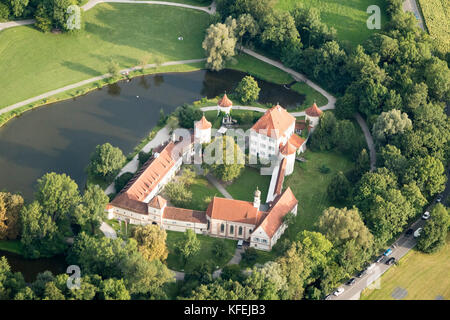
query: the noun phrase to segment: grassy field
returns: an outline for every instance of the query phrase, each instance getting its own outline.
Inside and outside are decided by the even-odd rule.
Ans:
[[[325,208],[334,205],[328,200],[327,193],[327,188],[334,174],[340,171],[346,172],[352,168],[353,163],[340,153],[334,152],[313,152],[309,150],[304,154],[304,158],[308,161],[301,163],[297,161],[292,175],[286,176],[284,183],[284,188],[291,187],[299,203],[297,217],[295,223],[287,229],[286,235],[292,240],[299,231],[306,230],[315,230],[315,224]],[[330,172],[325,174],[320,172],[319,168],[324,165],[330,168]]]
[[[290,83],[294,80],[291,75],[275,67],[246,54],[239,54],[227,64],[227,68],[245,72],[257,78],[270,82],[278,84],[286,84]]]
[[[302,110],[303,110],[309,107],[315,102],[320,107],[325,105],[328,103],[328,99],[320,93],[309,86],[305,83],[301,82],[297,82],[290,88],[293,90],[297,92],[306,96],[305,100],[302,105],[297,109]]]
[[[6,251],[22,255],[23,253],[23,248],[21,242],[18,240],[0,240],[0,250]]]
[[[191,258],[184,267],[181,257],[176,254],[175,247],[178,242],[182,239],[184,234],[181,232],[167,231],[167,238],[166,243],[169,250],[169,254],[167,260],[167,264],[170,269],[178,271],[191,271],[200,264],[209,261],[213,262],[215,266],[223,267],[232,257],[236,247],[237,241],[226,239],[220,239],[202,235],[197,235],[197,237],[201,243],[201,248],[197,255]],[[217,241],[225,241],[225,255],[220,259],[214,256],[212,250],[213,244]]]
[[[253,168],[245,167],[245,169],[239,177],[233,181],[234,182],[225,188],[231,195],[235,199],[253,202],[254,194],[257,186],[261,192],[261,200],[263,204],[266,198],[270,182],[271,176],[261,176],[258,169]]]
[[[321,11],[321,20],[329,26],[334,27],[337,31],[338,39],[348,42],[354,45],[359,44],[369,37],[371,33],[376,32],[376,30],[369,30],[366,25],[366,21],[370,15],[365,12],[370,5],[378,5],[381,10],[381,28],[387,22],[387,18],[385,14],[385,4],[384,0],[277,0],[276,7],[283,10],[290,10],[294,8],[297,3],[305,7],[311,6]]]
[[[145,56],[149,57],[148,63],[203,58],[204,54],[201,44],[209,19],[208,14],[194,10],[164,6],[136,6],[124,4],[109,4],[100,4],[86,12],[84,21],[86,25],[85,31],[78,34],[45,34],[36,30],[30,26],[18,27],[0,31],[0,97],[1,95],[0,108],[66,85],[107,73],[108,63],[112,57],[122,68],[136,66]],[[183,42],[176,39],[180,36],[184,36]]]
[[[444,53],[450,52],[450,9],[448,0],[418,0],[425,22],[427,28],[430,35],[435,41],[437,45],[438,49]]]
[[[407,295],[402,299],[407,300],[434,300],[440,295],[446,300],[450,299],[450,278],[448,275],[450,268],[450,236],[449,236],[445,247],[437,253],[428,255],[414,250],[411,251],[399,261],[399,265],[389,269],[381,278],[380,289],[365,290],[362,295],[361,300],[393,300],[392,294],[395,289],[400,288],[407,290]]]

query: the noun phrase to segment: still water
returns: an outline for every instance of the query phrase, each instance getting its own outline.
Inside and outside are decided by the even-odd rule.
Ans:
[[[85,169],[88,164],[90,156],[97,145],[109,142],[114,146],[121,148],[124,153],[128,155],[158,122],[160,108],[167,115],[184,103],[190,103],[203,97],[211,98],[232,91],[246,74],[231,70],[216,72],[201,70],[187,73],[170,73],[137,77],[128,82],[124,81],[91,92],[83,96],[57,103],[28,112],[17,118],[12,120],[0,129],[0,190],[19,192],[28,200],[32,198],[34,181],[47,172],[66,173],[74,179],[82,189],[86,181]],[[257,79],[261,89],[259,103],[278,103],[287,108],[293,108],[304,101],[304,96],[277,85]]]

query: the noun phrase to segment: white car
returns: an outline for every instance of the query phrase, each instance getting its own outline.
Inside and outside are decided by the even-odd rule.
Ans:
[[[414,233],[414,237],[417,238],[419,237],[423,228],[418,228]]]
[[[334,291],[333,295],[336,296],[338,296],[342,294],[345,290],[343,287],[338,288],[336,291]]]
[[[431,212],[427,211],[422,215],[422,219],[424,220],[428,220],[430,217],[430,213]]]

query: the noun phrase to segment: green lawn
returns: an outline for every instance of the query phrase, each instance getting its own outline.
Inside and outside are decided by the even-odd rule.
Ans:
[[[303,110],[309,107],[315,102],[319,107],[324,106],[328,103],[328,99],[319,92],[313,89],[313,88],[302,82],[297,82],[290,88],[293,90],[297,92],[306,96],[305,100],[302,105],[298,107],[298,110]]]
[[[188,9],[155,5],[145,6],[103,3],[86,12],[84,21],[86,25],[85,31],[77,35],[67,34],[45,34],[36,30],[31,26],[18,27],[0,31],[0,93],[1,99],[0,108],[66,85],[106,73],[110,57],[118,62],[121,68],[136,66],[144,56],[150,55],[149,64],[159,59],[160,62],[201,58],[205,56],[201,45],[205,30],[209,22],[209,17],[206,13]],[[183,42],[176,39],[180,36],[184,36]]]
[[[167,260],[167,264],[170,269],[178,271],[193,271],[198,265],[209,261],[213,262],[215,266],[223,267],[232,257],[236,247],[237,241],[226,239],[220,239],[202,235],[197,235],[197,237],[201,243],[201,248],[197,255],[191,258],[184,267],[181,257],[175,253],[175,249],[176,243],[180,241],[184,234],[181,232],[167,231],[167,238],[166,243],[169,250],[169,254]],[[212,247],[215,241],[224,241],[226,245],[224,257],[220,259],[215,257],[212,251]]]
[[[266,199],[271,177],[272,176],[261,176],[259,170],[254,168],[249,167],[245,167],[242,173],[238,178],[233,181],[234,182],[225,188],[231,195],[235,199],[253,202],[255,188],[258,187],[261,192],[261,200],[263,204]]]
[[[321,13],[321,20],[328,25],[334,27],[337,31],[338,39],[346,41],[354,45],[359,44],[368,38],[370,34],[378,30],[369,30],[365,24],[369,16],[366,12],[367,8],[371,5],[378,5],[381,10],[381,28],[387,21],[384,0],[277,0],[276,7],[283,10],[290,10],[294,8],[297,3],[306,7],[310,6],[318,9]]]
[[[23,248],[21,242],[18,240],[0,240],[0,250],[6,251],[22,255],[23,253]]]
[[[450,51],[450,8],[448,0],[419,0],[417,4],[421,6],[420,7],[425,24],[431,37],[434,41],[438,48],[444,55]]]
[[[239,54],[227,64],[227,68],[245,72],[257,78],[270,82],[278,84],[286,84],[290,83],[294,80],[291,75],[275,67],[253,57],[246,54]]]
[[[212,199],[214,196],[223,197],[219,190],[218,190],[211,184],[208,181],[205,177],[201,176],[197,176],[195,179],[193,184],[189,186],[189,189],[192,193],[192,198],[191,202],[184,207],[187,209],[197,210],[204,211],[206,210],[208,206],[210,201],[206,202],[205,199]]]
[[[197,6],[201,6],[205,7],[210,5],[212,1],[213,0],[165,0],[163,1],[170,2],[183,3],[185,4]],[[147,0],[143,0],[141,1],[145,1]],[[141,0],[136,0],[139,1]],[[149,0],[152,1],[154,0]]]
[[[289,227],[286,233],[289,238],[293,240],[297,233],[303,230],[315,230],[314,224],[317,222],[324,209],[334,204],[329,201],[327,195],[327,188],[334,174],[339,171],[345,172],[351,169],[354,164],[348,158],[341,154],[336,152],[314,152],[307,150],[303,157],[308,161],[301,163],[297,161],[292,175],[286,176],[284,183],[284,188],[290,187],[299,202],[297,217],[294,224]],[[331,169],[329,173],[325,174],[320,172],[319,168],[324,165]]]
[[[380,278],[380,289],[367,289],[363,292],[361,300],[393,300],[392,294],[395,289],[400,288],[405,289],[407,293],[403,300],[434,300],[437,296],[441,296],[446,300],[450,299],[450,278],[448,275],[450,268],[450,235],[447,239],[447,245],[440,251],[434,254],[426,254],[413,250],[406,255],[399,261],[399,265],[391,268]]]

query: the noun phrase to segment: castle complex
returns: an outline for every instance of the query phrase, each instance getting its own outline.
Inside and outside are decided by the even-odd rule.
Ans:
[[[284,176],[293,173],[295,156],[305,150],[306,141],[295,133],[300,130],[295,118],[279,105],[267,110],[252,128],[249,141],[250,156],[258,156],[262,158],[275,157],[279,163],[274,171],[268,198],[265,202],[261,200],[261,194],[259,190],[254,191],[254,202],[214,197],[209,204],[205,212],[173,207],[159,194],[164,187],[179,171],[183,162],[189,162],[200,145],[211,141],[211,124],[204,116],[194,124],[194,134],[192,138],[183,140],[174,138],[154,150],[151,158],[143,165],[129,182],[107,206],[108,219],[116,219],[138,225],[155,224],[167,230],[185,232],[188,228],[200,234],[246,241],[252,247],[262,250],[271,250],[288,226],[283,220],[288,213],[297,214],[298,202],[290,188],[283,190]],[[219,101],[218,110],[230,114],[232,104],[226,95]],[[307,123],[313,127],[320,114],[312,112],[316,108],[321,112],[315,105],[308,109]]]

